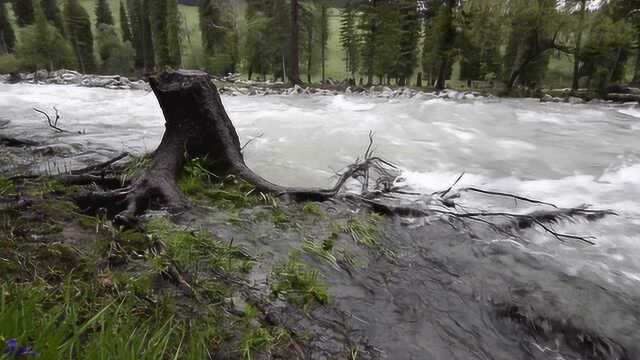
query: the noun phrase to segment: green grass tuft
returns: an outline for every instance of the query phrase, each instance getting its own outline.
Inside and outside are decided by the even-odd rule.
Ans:
[[[294,255],[289,257],[288,261],[276,267],[273,272],[274,282],[272,285],[272,293],[276,296],[281,296],[291,303],[300,307],[306,311],[315,305],[324,305],[329,302],[329,298],[327,286],[321,282],[319,272],[298,261],[297,256]]]
[[[0,196],[11,196],[16,195],[17,191],[15,186],[13,182],[3,177],[0,177]]]

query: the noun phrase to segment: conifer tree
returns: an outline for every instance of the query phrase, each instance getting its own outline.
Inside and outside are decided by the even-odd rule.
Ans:
[[[292,84],[296,84],[301,83],[299,72],[299,34],[300,30],[299,19],[300,12],[299,7],[299,0],[291,0],[291,36],[290,40],[291,58],[290,60],[291,64],[291,69],[289,79]]]
[[[177,0],[167,0],[167,18],[166,25],[168,49],[168,65],[178,68],[182,62],[181,56],[180,25],[178,8],[178,4]]]
[[[383,83],[385,79],[388,86],[394,78],[398,81],[398,59],[401,51],[400,46],[401,27],[400,22],[400,15],[398,3],[394,0],[379,1],[377,3],[376,13],[379,20],[378,35],[376,38],[376,46],[377,52],[374,61],[374,70],[379,79],[379,83]]]
[[[346,70],[351,76],[351,78],[355,78],[355,74],[357,73],[359,66],[359,57],[358,36],[356,30],[356,9],[351,0],[342,11],[340,30],[340,44],[345,54],[344,58]]]
[[[151,22],[151,28],[153,45],[155,52],[157,63],[160,66],[165,66],[170,64],[167,28],[167,0],[153,0],[153,5],[152,6],[150,0],[145,0],[149,7],[149,18]]]
[[[55,27],[49,24],[45,15],[39,2],[34,9],[34,25],[30,25],[23,31],[20,43],[17,50],[17,56],[23,66],[32,71],[45,68],[52,70],[62,67],[73,67],[75,63],[71,45],[61,34]]]
[[[135,68],[140,69],[144,68],[145,61],[141,21],[140,17],[141,7],[141,0],[127,0],[130,29],[131,29],[132,44],[136,54],[135,57]]]
[[[133,42],[133,46],[135,50],[135,65],[136,69],[142,69],[146,72],[155,69],[155,57],[151,29],[151,25],[149,20],[148,5],[148,0],[129,0],[129,18],[132,32]]]
[[[326,53],[328,42],[329,30],[328,8],[326,3],[322,3],[321,6],[320,24],[321,48],[321,80],[323,84],[326,80],[326,59],[327,61]]]
[[[265,76],[271,69],[271,56],[273,49],[268,42],[269,36],[269,27],[270,19],[259,11],[251,12],[249,7],[247,14],[247,27],[246,38],[244,44],[243,53],[246,63],[249,80],[251,80],[253,74],[256,73],[262,75],[264,80]]]
[[[15,49],[16,43],[16,38],[15,33],[11,24],[8,17],[8,12],[3,0],[0,0],[0,55],[8,53],[13,53]]]
[[[114,25],[114,21],[112,13],[107,0],[97,0],[97,3],[95,11],[96,15],[96,27],[98,27],[102,24],[110,25]]]
[[[91,72],[95,70],[94,48],[90,17],[86,10],[80,4],[78,0],[66,0],[63,16],[68,37],[76,54],[76,58],[82,72]]]
[[[413,73],[417,62],[417,49],[420,26],[419,18],[415,0],[403,0],[398,4],[400,29],[399,40],[399,50],[397,68],[399,81],[397,85],[406,86],[409,78]]]
[[[373,77],[375,72],[376,58],[378,51],[378,45],[380,33],[380,20],[375,0],[363,5],[358,25],[360,34],[362,47],[361,48],[361,59],[362,69],[368,79],[366,85],[369,86],[373,84]]]
[[[209,70],[215,73],[224,74],[235,71],[237,59],[238,47],[238,37],[236,33],[232,4],[233,0],[202,0],[199,4],[199,19],[202,36],[202,43],[207,59]],[[252,9],[252,3],[249,1],[247,13],[248,22],[250,22],[254,13]]]
[[[132,36],[130,24],[125,5],[121,0],[120,3],[120,24],[123,42],[128,42],[133,43],[133,36]]]
[[[129,74],[133,68],[135,53],[129,42],[122,42],[118,36],[115,26],[104,24],[100,24],[97,31],[96,41],[101,62],[101,71],[105,73],[114,74]]]
[[[142,4],[140,16],[141,21],[142,37],[142,43],[144,48],[145,60],[145,71],[149,72],[155,68],[156,64],[155,47],[153,41],[152,27],[150,19],[150,15],[151,0],[142,0]]]
[[[42,0],[41,3],[43,12],[49,23],[56,27],[64,37],[65,34],[64,23],[60,9],[58,5],[58,0]]]
[[[505,5],[498,2],[484,0],[469,3],[462,13],[460,25],[462,31],[458,35],[457,46],[461,55],[460,62],[460,80],[494,80],[501,71],[501,60],[500,47],[503,41],[502,34],[501,16],[504,12]]]
[[[13,7],[14,13],[16,17],[16,22],[19,27],[24,27],[30,25],[34,23],[34,5],[33,0],[13,0]]]

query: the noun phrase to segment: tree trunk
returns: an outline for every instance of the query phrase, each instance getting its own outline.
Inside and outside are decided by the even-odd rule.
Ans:
[[[312,81],[311,77],[312,67],[313,45],[313,33],[312,26],[307,27],[308,40],[308,46],[307,51],[308,51],[307,72],[307,81],[310,85]]]
[[[582,35],[584,19],[586,10],[586,0],[581,0],[580,18],[579,21],[577,34],[576,39],[576,44],[574,58],[574,66],[573,73],[572,90],[577,92],[579,85],[579,73],[581,50]]]
[[[635,85],[636,86],[640,86],[640,40],[638,44],[638,47],[636,57],[636,61],[634,71],[634,75],[631,84]],[[639,33],[639,38],[640,36],[640,31]]]
[[[321,38],[321,74],[322,80],[320,81],[324,84],[326,80],[325,76],[326,56],[327,32],[325,26],[327,23],[327,5],[323,4],[322,6],[321,15],[322,19],[321,21],[322,25]]]
[[[299,5],[298,0],[291,0],[291,16],[292,20],[291,39],[291,69],[290,80],[292,84],[300,84],[299,67],[299,45],[298,41],[299,27]]]
[[[272,183],[259,176],[246,166],[237,133],[224,108],[217,90],[207,73],[196,71],[181,70],[173,72],[166,72],[155,78],[149,80],[165,118],[165,131],[160,144],[153,154],[149,168],[128,187],[104,193],[85,194],[75,199],[83,209],[107,208],[111,214],[117,214],[114,219],[121,224],[133,224],[136,216],[154,204],[175,208],[185,207],[188,203],[178,188],[177,183],[186,161],[193,158],[208,159],[208,169],[220,177],[234,175],[250,183],[260,192],[282,194],[293,200],[325,200],[335,195],[339,189],[300,189],[283,187]]]
[[[443,90],[445,89],[445,85],[446,79],[445,80],[446,75],[447,65],[446,60],[443,59],[441,62],[438,73],[438,76],[436,81],[435,88],[437,90]]]

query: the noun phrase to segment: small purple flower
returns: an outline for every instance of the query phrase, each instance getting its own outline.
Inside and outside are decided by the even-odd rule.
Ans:
[[[21,359],[29,357],[35,357],[39,354],[32,350],[32,348],[28,346],[18,346],[16,339],[10,339],[4,342],[6,346],[2,353],[9,356],[14,359]]]

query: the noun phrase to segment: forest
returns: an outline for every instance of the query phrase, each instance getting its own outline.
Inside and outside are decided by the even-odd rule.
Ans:
[[[640,78],[640,1],[634,0],[351,0],[334,1],[316,0],[203,0],[199,1],[157,0],[1,0],[0,5],[0,73],[66,68],[83,72],[145,76],[164,69],[185,67],[201,69],[215,75],[239,73],[249,79],[279,80],[291,83],[318,83],[342,81],[352,85],[388,85],[444,88],[451,79],[468,86],[501,86],[505,91],[516,95],[519,89],[550,87],[588,88],[603,93],[618,85],[639,85]]]

